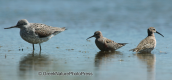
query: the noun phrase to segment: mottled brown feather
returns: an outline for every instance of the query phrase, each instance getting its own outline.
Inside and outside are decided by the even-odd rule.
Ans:
[[[105,41],[107,43],[113,43],[115,42],[111,40],[106,38]]]
[[[137,47],[138,48],[142,48],[147,47],[145,48],[153,47],[155,43],[155,40],[147,38],[145,38],[145,39],[141,41]]]
[[[153,39],[149,39],[149,37],[146,38],[139,43],[137,47],[129,51],[132,51],[139,52],[146,49],[150,49],[156,46],[153,45],[155,44],[155,40]]]
[[[105,41],[105,43],[106,47],[112,50],[115,50],[120,48],[126,44],[128,43],[117,43],[112,40],[106,38]]]
[[[65,27],[61,28],[48,26],[49,25],[42,24],[34,23],[35,25],[33,26],[37,26],[33,28],[35,28],[35,33],[38,34],[39,37],[41,38],[49,36],[56,32],[60,31],[60,32],[65,30]]]

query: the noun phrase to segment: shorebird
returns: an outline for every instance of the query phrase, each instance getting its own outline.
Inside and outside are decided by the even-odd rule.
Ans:
[[[117,43],[111,40],[104,37],[103,36],[101,32],[102,31],[96,31],[93,36],[90,37],[85,40],[89,40],[87,39],[94,37],[96,38],[95,43],[98,48],[102,51],[113,51],[118,49],[126,45],[128,43]]]
[[[52,27],[44,24],[36,23],[30,23],[25,19],[21,19],[23,20],[19,20],[17,24],[17,25],[7,28],[3,28],[5,29],[16,28],[20,28],[20,34],[21,38],[29,43],[31,43],[33,46],[33,51],[34,49],[34,44],[39,44],[40,48],[41,51],[41,43],[45,42],[52,38],[54,36],[61,32],[66,30],[66,28],[64,27],[61,28],[57,27]]]
[[[162,34],[157,31],[156,30],[154,27],[149,27],[147,31],[148,32],[148,36],[140,42],[136,48],[129,50],[135,52],[141,52],[139,53],[145,52],[149,53],[154,49],[156,45],[156,41],[154,33],[157,33],[163,37],[164,37]]]

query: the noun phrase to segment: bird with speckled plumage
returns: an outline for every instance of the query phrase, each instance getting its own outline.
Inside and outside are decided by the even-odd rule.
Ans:
[[[157,31],[156,30],[154,27],[149,27],[147,31],[148,32],[148,36],[140,42],[136,48],[130,50],[130,51],[144,53],[144,52],[149,53],[155,48],[156,44],[156,39],[154,33],[158,33],[160,35],[164,37],[162,34]]]
[[[114,51],[126,45],[128,43],[117,43],[111,40],[104,37],[103,36],[101,32],[102,31],[96,31],[93,36],[92,36],[86,39],[88,40],[89,38],[94,37],[96,38],[95,42],[97,47],[102,51]]]
[[[3,28],[5,29],[16,28],[20,28],[20,34],[21,38],[27,42],[32,44],[33,46],[33,51],[34,49],[34,44],[39,44],[40,48],[41,51],[41,43],[45,42],[52,38],[54,36],[61,32],[66,30],[66,28],[64,27],[60,28],[58,27],[54,27],[43,24],[37,23],[30,23],[25,19],[21,19],[23,20],[19,20],[17,24],[17,25],[7,28]]]

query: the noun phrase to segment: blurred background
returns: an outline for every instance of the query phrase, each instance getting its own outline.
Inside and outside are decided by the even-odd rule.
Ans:
[[[172,76],[172,63],[171,44],[172,38],[171,34],[172,26],[172,9],[171,0],[0,0],[0,68],[0,80],[7,80],[11,79],[16,80],[36,80],[57,79],[64,80],[68,79],[75,80],[103,80],[105,79],[112,80],[163,80],[161,79],[171,80]],[[35,45],[35,52],[32,51],[32,45],[26,42],[21,38],[19,33],[20,29],[15,28],[6,30],[4,28],[12,26],[17,24],[19,19],[27,19],[31,23],[42,23],[50,26],[57,27],[65,27],[69,29],[55,36],[48,41],[42,44],[42,52],[39,51],[39,45]],[[157,46],[152,52],[151,54],[137,54],[133,52],[129,52],[129,50],[135,48],[139,43],[143,39],[147,36],[147,29],[150,27],[155,27],[157,31],[158,31],[166,37],[155,34],[157,42]],[[89,42],[85,39],[93,35],[95,31],[101,31],[104,37],[108,38],[116,42],[121,43],[130,43],[115,52],[99,52],[100,50],[96,47],[95,42],[95,38],[91,38]],[[79,76],[73,75],[63,76],[53,75],[55,76],[39,75],[38,72],[90,72],[94,75],[90,76],[86,75]]]

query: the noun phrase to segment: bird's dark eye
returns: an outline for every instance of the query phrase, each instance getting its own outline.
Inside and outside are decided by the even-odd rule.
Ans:
[[[153,30],[155,30],[154,28]]]

